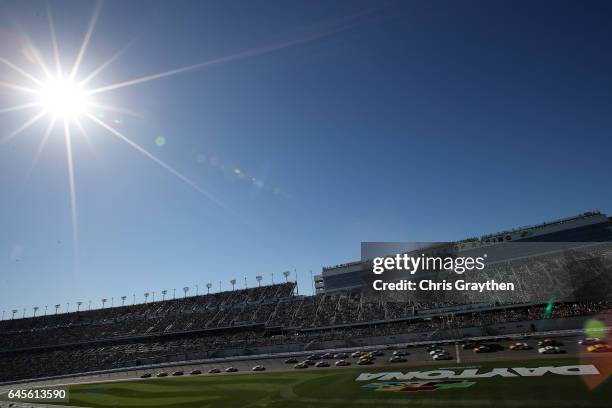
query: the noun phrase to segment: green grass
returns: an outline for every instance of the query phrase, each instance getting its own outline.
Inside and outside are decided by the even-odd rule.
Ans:
[[[609,378],[593,390],[586,387],[581,376],[565,376],[546,374],[541,377],[494,378],[470,380],[476,383],[469,388],[449,389],[425,392],[382,392],[362,387],[370,382],[356,382],[355,378],[362,372],[396,371],[422,371],[433,370],[435,366],[415,367],[398,365],[391,367],[363,367],[340,370],[327,369],[269,373],[174,378],[78,385],[70,386],[70,405],[94,407],[170,407],[174,408],[201,407],[229,408],[256,407],[285,407],[298,408],[315,407],[319,408],[352,406],[377,408],[405,406],[474,407],[577,407],[584,406],[609,407],[612,400],[612,387]],[[478,364],[482,369],[498,367],[533,367],[580,364],[576,359],[548,359],[523,361],[487,363]],[[440,367],[452,367],[452,364],[440,364]],[[603,381],[607,373],[603,373],[598,379]]]

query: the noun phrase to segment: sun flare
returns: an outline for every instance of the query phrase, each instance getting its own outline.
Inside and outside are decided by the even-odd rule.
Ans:
[[[65,119],[87,114],[90,103],[86,92],[78,82],[69,79],[61,78],[51,78],[45,84],[44,82],[38,93],[38,101],[45,113],[51,114]]]

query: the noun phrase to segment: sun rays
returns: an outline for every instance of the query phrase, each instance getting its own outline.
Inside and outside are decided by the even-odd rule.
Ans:
[[[73,127],[89,142],[89,133],[86,129],[86,124],[92,124],[131,147],[193,189],[223,208],[227,209],[226,205],[212,194],[173,167],[138,144],[118,129],[92,113],[93,108],[122,113],[133,116],[141,117],[128,109],[106,105],[96,100],[96,96],[103,93],[227,62],[258,56],[328,36],[350,27],[358,15],[343,19],[340,23],[336,22],[313,34],[294,39],[243,51],[206,61],[93,88],[89,87],[91,81],[120,57],[131,44],[127,43],[108,59],[88,73],[81,73],[80,69],[88,51],[102,7],[102,1],[96,3],[74,62],[70,67],[63,66],[60,47],[57,38],[55,22],[49,5],[47,5],[47,20],[53,58],[53,68],[47,65],[38,49],[32,44],[27,48],[31,53],[31,58],[38,66],[42,74],[39,78],[3,56],[0,56],[0,63],[19,75],[24,83],[0,81],[0,87],[12,90],[32,99],[27,102],[8,107],[0,108],[0,114],[32,110],[33,114],[20,125],[5,135],[0,135],[0,146],[12,140],[46,117],[48,122],[35,151],[27,175],[32,171],[45,147],[51,134],[58,130],[63,133],[68,174],[69,197],[74,258],[76,269],[78,249],[78,226],[75,163],[73,155]]]

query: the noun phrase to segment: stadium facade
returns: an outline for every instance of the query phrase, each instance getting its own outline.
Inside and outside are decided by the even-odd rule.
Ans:
[[[451,252],[456,255],[468,256],[486,252],[489,260],[488,265],[498,265],[503,262],[528,257],[535,257],[557,251],[560,255],[571,249],[583,248],[599,244],[612,243],[612,220],[605,214],[598,211],[593,211],[536,225],[528,226],[448,243],[441,243],[429,244],[416,250],[404,251],[410,255],[418,256],[424,249],[431,253],[446,253]],[[329,294],[354,290],[362,290],[364,285],[364,274],[370,274],[371,254],[364,252],[362,247],[362,260],[329,267],[323,267],[320,275],[315,276],[315,286],[317,294]],[[384,256],[395,255],[391,253],[380,253],[376,256]],[[519,242],[525,245],[512,245]]]

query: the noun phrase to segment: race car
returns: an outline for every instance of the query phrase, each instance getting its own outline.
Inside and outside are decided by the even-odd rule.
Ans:
[[[356,351],[351,354],[351,357],[355,358],[359,358],[364,353],[361,351]]]
[[[336,359],[344,359],[348,358],[348,354],[343,352],[338,353],[334,354],[333,358]]]
[[[167,377],[168,375],[168,373],[166,372],[160,372],[156,374],[156,377]]]
[[[410,354],[407,351],[403,350],[395,350],[393,353],[394,356],[406,356]]]
[[[345,360],[340,360],[335,362],[335,366],[339,366],[337,367],[344,366],[349,366],[352,364],[349,361]]]
[[[439,349],[440,349],[440,346],[433,344],[431,345],[430,345],[426,347],[426,351],[429,352]]]
[[[145,373],[141,375],[140,378],[150,378],[153,376],[149,373]]]
[[[555,339],[553,339],[547,338],[537,343],[539,347],[554,346],[561,346],[564,344],[563,343]]]
[[[264,371],[266,370],[264,366],[262,365],[257,365],[253,367],[252,366],[252,371]]]
[[[295,358],[289,358],[284,361],[285,364],[294,364],[298,363],[298,360]]]
[[[450,353],[446,352],[442,352],[432,356],[433,360],[448,360],[452,359],[452,357]]]
[[[380,350],[374,350],[370,352],[370,355],[376,357],[380,356],[384,356],[384,352]]]
[[[564,353],[563,349],[562,351],[558,346],[545,346],[538,349],[538,353],[543,354],[559,354]]]
[[[295,369],[304,369],[308,368],[308,366],[304,361],[296,364],[294,366]]]
[[[474,353],[483,353],[492,352],[492,350],[486,345],[480,345],[476,347],[473,350]]]
[[[373,363],[374,362],[370,359],[359,359],[357,363],[357,365],[372,365]]]
[[[225,369],[226,370],[224,371],[228,373],[236,372],[240,371],[238,369],[232,366],[229,367]]]
[[[503,350],[503,347],[497,344],[482,344],[473,349],[474,354],[475,353],[486,353],[498,351]]]
[[[334,357],[335,356],[331,353],[326,353],[321,356],[322,359],[333,359]]]
[[[220,369],[216,368],[213,368],[208,371],[209,374],[217,374],[221,372]]]
[[[316,362],[313,360],[305,360],[303,361],[306,365],[311,366],[315,365]]]
[[[190,375],[198,375],[202,374],[202,371],[200,370],[195,369],[197,370],[192,370],[190,373]]]
[[[523,342],[522,342],[516,342],[512,344],[509,347],[510,350],[528,350],[533,348],[527,343]]]
[[[590,352],[596,353],[597,352],[612,352],[612,346],[611,346],[607,344],[603,344],[599,343],[601,344],[595,344],[587,347],[587,351]]]
[[[407,359],[401,356],[397,355],[393,355],[388,361],[391,363],[394,363],[407,362]]]
[[[184,372],[182,371],[176,371],[174,372],[173,372],[172,376],[183,376],[184,374]]]
[[[318,360],[322,359],[320,358],[322,357],[317,354],[313,354],[309,355],[306,359],[307,360],[313,361]]]
[[[477,347],[479,346],[479,342],[469,341],[462,345],[462,349],[465,350],[472,350]]]
[[[315,367],[321,368],[325,367],[329,367],[331,365],[326,361],[320,361],[315,364]]]
[[[587,346],[599,344],[604,344],[608,343],[598,338],[583,338],[578,340],[578,344]]]
[[[445,351],[442,349],[440,349],[436,348],[438,349],[434,349],[430,351],[429,352],[430,356],[434,356],[434,355]]]

